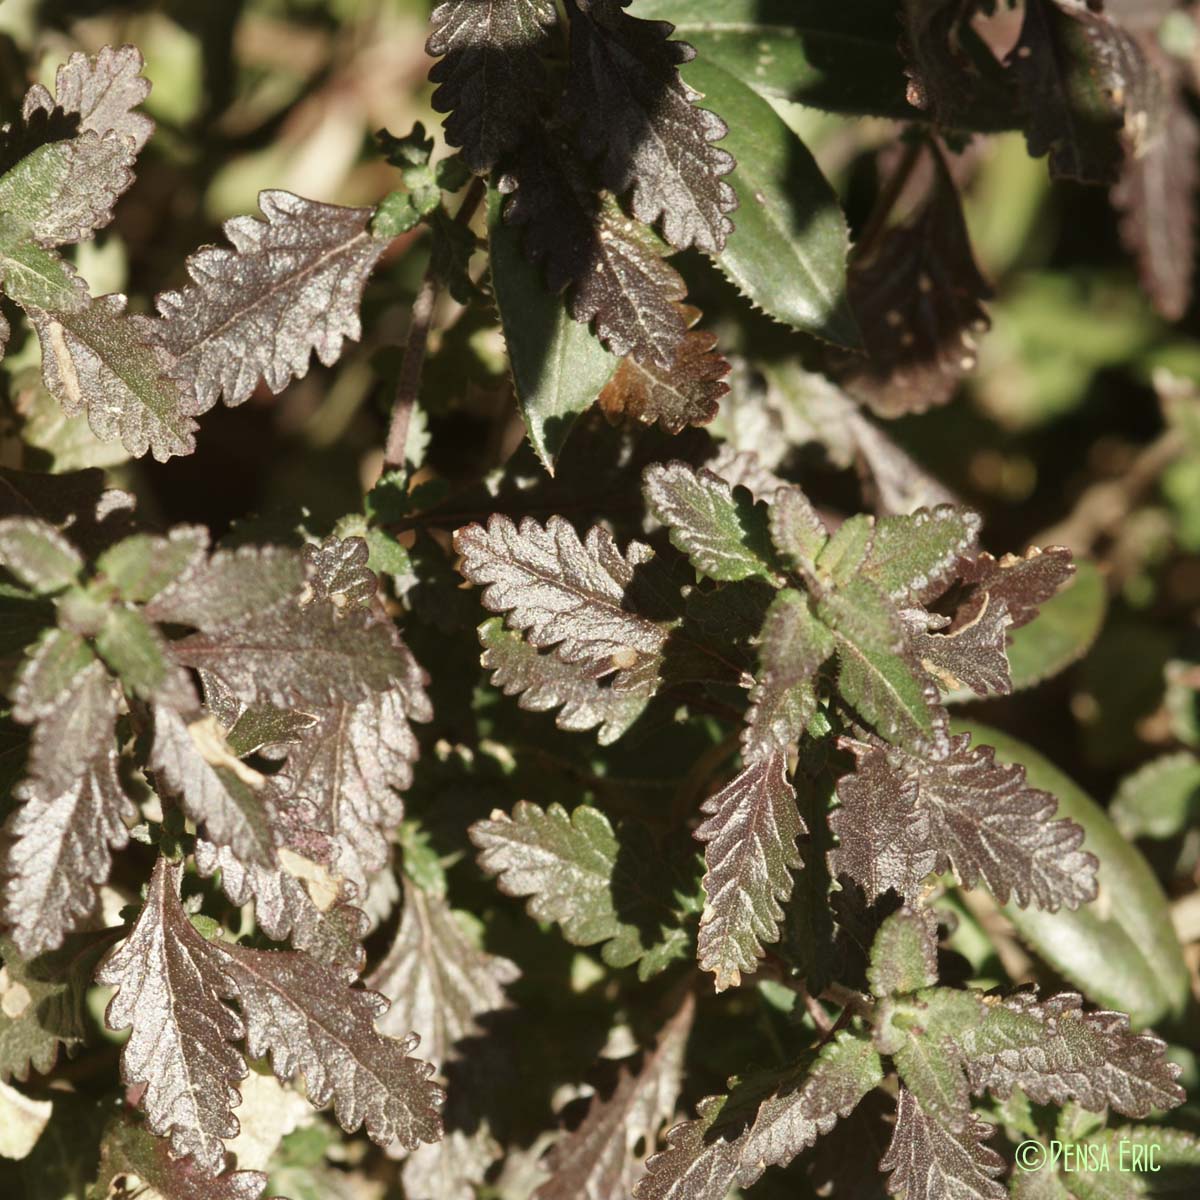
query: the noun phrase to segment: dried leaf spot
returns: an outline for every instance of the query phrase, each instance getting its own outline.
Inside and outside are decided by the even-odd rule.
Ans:
[[[11,1020],[17,1020],[27,1009],[32,999],[29,989],[22,983],[10,977],[7,967],[0,967],[0,1012]]]
[[[202,758],[211,766],[224,768],[232,772],[243,782],[256,790],[260,790],[267,784],[264,776],[237,757],[230,751],[223,732],[214,716],[210,715],[189,724],[187,728],[190,736]]]

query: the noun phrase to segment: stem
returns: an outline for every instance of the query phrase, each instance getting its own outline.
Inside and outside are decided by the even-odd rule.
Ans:
[[[431,259],[414,301],[401,367],[394,397],[385,448],[384,471],[404,467],[405,449],[413,411],[418,395],[429,335],[441,286]],[[465,225],[472,219],[485,193],[483,178],[476,177],[472,181],[454,219],[456,224]]]
[[[1093,484],[1082,493],[1069,516],[1063,521],[1043,531],[1039,536],[1038,545],[1064,545],[1078,554],[1087,554],[1101,538],[1117,530],[1145,492],[1149,490],[1164,471],[1185,449],[1184,437],[1177,429],[1168,429],[1143,448],[1120,477]]]

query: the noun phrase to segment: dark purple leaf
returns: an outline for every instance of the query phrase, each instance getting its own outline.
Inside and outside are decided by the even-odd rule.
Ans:
[[[933,163],[928,188],[913,217],[886,231],[854,257],[849,275],[849,295],[868,352],[866,365],[849,365],[846,386],[880,416],[890,418],[925,411],[949,401],[962,376],[976,365],[976,336],[987,329],[990,323],[982,303],[991,293],[975,262],[957,190],[940,150],[931,145],[927,151]]]
[[[600,172],[604,185],[620,196],[631,191],[630,205],[635,216],[649,225],[660,218],[667,241],[680,250],[694,245],[713,254],[721,251],[733,226],[726,214],[738,205],[733,188],[721,178],[736,166],[731,154],[713,145],[728,133],[725,123],[714,114],[693,104],[700,96],[681,80],[677,67],[696,55],[686,43],[669,41],[670,25],[630,17],[623,10],[628,0],[583,0],[571,8],[571,65],[567,93],[569,112],[580,120],[579,136],[586,157],[600,159]]]

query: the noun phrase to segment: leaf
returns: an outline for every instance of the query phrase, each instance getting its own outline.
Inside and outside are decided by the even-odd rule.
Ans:
[[[739,1167],[737,1155],[746,1138],[746,1131],[733,1138],[711,1133],[721,1116],[726,1097],[710,1096],[697,1103],[697,1118],[680,1124],[669,1130],[666,1136],[667,1148],[647,1160],[647,1172],[634,1188],[635,1200],[725,1200],[738,1175]]]
[[[864,565],[874,537],[874,519],[867,514],[856,514],[844,520],[821,548],[815,563],[815,573],[820,579],[842,586],[854,579]]]
[[[818,600],[816,614],[834,635],[838,662],[838,688],[842,696],[888,740],[914,748],[941,743],[943,716],[936,706],[936,691],[913,657],[900,616],[871,580],[859,575]]]
[[[564,297],[547,292],[534,268],[520,255],[518,232],[501,220],[501,195],[494,187],[488,193],[490,277],[508,352],[515,389],[531,444],[547,471],[553,474],[556,460],[577,417],[593,405],[620,364],[589,329],[570,317]]]
[[[774,580],[766,510],[757,506],[747,492],[736,493],[724,480],[703,468],[698,472],[681,462],[648,466],[643,476],[643,492],[648,510],[669,530],[672,544],[686,555],[698,572],[718,581],[742,580],[755,575]]]
[[[917,909],[905,907],[887,917],[880,927],[872,946],[868,978],[873,996],[881,997],[909,993],[934,985],[937,980],[937,918],[929,909]]]
[[[576,166],[567,159],[555,133],[545,132],[526,138],[513,165],[497,182],[501,192],[514,193],[505,207],[504,220],[524,231],[524,252],[532,262],[542,265],[549,290],[556,293],[571,284],[569,309],[574,321],[594,324],[597,336],[616,357],[632,356],[668,371],[687,330],[685,312],[678,303],[686,293],[684,281],[662,255],[663,246],[650,229],[628,218],[612,198],[598,196]]]
[[[949,402],[962,376],[976,365],[976,335],[986,331],[990,323],[982,303],[992,293],[975,262],[957,190],[941,151],[931,144],[927,149],[933,167],[928,188],[915,213],[904,223],[885,231],[873,245],[864,241],[852,262],[848,282],[850,302],[858,320],[869,359],[865,367],[850,366],[847,387],[879,416],[889,418],[920,412]]]
[[[229,848],[240,862],[270,866],[274,861],[275,842],[268,805],[270,789],[267,779],[230,752],[212,715],[188,723],[181,714],[161,704],[155,706],[153,738],[150,766],[160,774],[167,789],[179,798],[188,817],[204,829],[209,840]]]
[[[131,142],[114,130],[102,134],[91,130],[69,140],[52,142],[34,149],[0,178],[0,213],[41,247],[84,241],[113,219],[116,200],[133,183],[132,167],[136,153]]]
[[[1191,752],[1181,751],[1154,759],[1123,779],[1114,797],[1109,812],[1118,829],[1127,838],[1146,837],[1160,839],[1177,836],[1194,824],[1200,812],[1200,761]]]
[[[683,952],[686,941],[677,897],[672,893],[674,868],[666,870],[645,829],[628,823],[615,830],[600,809],[584,804],[569,814],[558,803],[544,810],[529,801],[518,801],[511,817],[499,810],[470,826],[469,835],[479,852],[477,863],[506,896],[530,897],[526,910],[536,920],[558,922],[568,943],[585,947],[605,942],[601,956],[610,966],[621,967],[639,963],[639,978],[648,978]]]
[[[379,585],[378,578],[368,565],[370,549],[366,539],[355,536],[347,537],[329,536],[318,544],[308,543],[302,547],[301,556],[307,586],[301,600],[302,604],[317,600],[331,600],[337,609],[363,608],[376,598]]]
[[[739,984],[742,973],[752,974],[763,954],[762,944],[777,941],[783,913],[780,904],[790,896],[793,885],[791,872],[803,866],[795,841],[806,829],[797,809],[794,789],[786,777],[786,758],[778,752],[747,765],[727,786],[704,802],[701,809],[709,818],[694,832],[697,839],[706,843],[705,905],[701,918],[698,953],[701,969],[713,972],[717,991]]]
[[[192,1153],[200,1170],[215,1174],[225,1159],[220,1139],[235,1136],[239,1126],[230,1109],[239,1099],[234,1083],[245,1075],[245,1062],[229,1042],[245,1034],[247,1053],[255,1059],[269,1055],[275,1075],[285,1080],[302,1072],[310,1100],[319,1107],[332,1100],[341,1126],[349,1133],[365,1123],[368,1135],[384,1146],[397,1137],[407,1149],[440,1136],[441,1091],[427,1081],[433,1067],[407,1056],[417,1042],[412,1035],[400,1041],[381,1037],[373,1023],[388,1005],[377,993],[347,988],[338,974],[299,952],[253,950],[245,946],[206,942],[189,922],[177,897],[181,867],[158,860],[144,908],[128,938],[99,966],[97,980],[119,988],[105,1014],[109,1029],[133,1029],[122,1055],[122,1076],[127,1084],[147,1083],[142,1099],[151,1132],[170,1135],[176,1154]],[[221,1001],[237,999],[241,1020]]]
[[[484,650],[480,664],[492,671],[491,684],[509,696],[518,695],[520,708],[537,712],[559,709],[555,717],[555,725],[562,730],[585,731],[598,727],[597,740],[600,745],[610,745],[623,735],[643,713],[658,681],[654,676],[638,687],[619,691],[594,678],[578,666],[564,663],[550,651],[539,651],[524,641],[521,636],[505,629],[501,618],[492,618],[479,626],[479,638]]]
[[[106,45],[92,57],[76,51],[57,69],[54,97],[43,87],[35,84],[26,94],[23,104],[23,115],[27,120],[39,109],[50,112],[57,106],[66,112],[80,114],[79,131],[103,134],[113,130],[130,142],[135,152],[140,151],[153,131],[154,125],[150,118],[136,111],[150,93],[150,82],[140,75],[144,65],[141,53],[131,44],[115,48]]]
[[[121,1054],[121,1078],[127,1087],[145,1085],[140,1101],[151,1133],[169,1138],[175,1156],[193,1155],[198,1170],[211,1176],[219,1172],[226,1158],[221,1139],[235,1137],[240,1126],[231,1109],[241,1101],[236,1085],[246,1074],[245,1062],[229,1043],[244,1033],[242,1021],[220,1001],[237,993],[223,961],[194,929],[177,900],[181,867],[159,858],[151,878],[144,906],[127,938],[103,959],[96,972],[97,982],[118,988],[106,1009],[105,1022],[111,1031],[132,1030]]]
[[[846,299],[846,261],[850,246],[847,225],[835,194],[807,149],[765,100],[711,58],[701,57],[686,66],[684,76],[726,120],[729,128],[723,144],[737,164],[728,178],[740,199],[735,228],[715,258],[717,265],[753,304],[780,321],[843,346],[858,346],[861,338]]]
[[[938,850],[938,871],[950,866],[968,887],[982,879],[1001,903],[1007,903],[1011,894],[1019,907],[1031,905],[1053,912],[1062,904],[1072,909],[1095,898],[1097,862],[1092,853],[1079,849],[1084,839],[1083,830],[1070,819],[1055,818],[1055,795],[1030,786],[1020,765],[997,763],[991,746],[971,744],[966,734],[952,736],[947,752],[916,767],[919,807],[930,816],[930,841]],[[893,768],[900,756],[892,755]]]
[[[355,703],[339,700],[321,714],[319,724],[302,736],[289,754],[281,775],[293,800],[305,800],[314,807],[314,824],[327,833],[338,847],[337,872],[365,890],[367,875],[383,866],[388,856],[388,836],[403,818],[404,808],[400,792],[408,788],[419,749],[411,721],[429,721],[433,712],[424,688],[425,676],[397,636],[389,654],[396,671],[390,690],[371,693]]]
[[[829,853],[830,872],[835,878],[844,875],[860,884],[868,900],[893,890],[903,897],[916,897],[922,880],[931,873],[937,860],[937,848],[932,839],[930,815],[918,805],[919,783],[916,777],[892,771],[883,748],[849,739],[840,739],[839,745],[855,753],[856,770],[838,780],[837,793],[841,806],[830,816],[830,827],[840,844]]]
[[[597,398],[600,408],[612,422],[626,416],[646,425],[656,424],[667,433],[678,434],[689,426],[702,426],[712,421],[718,411],[718,401],[730,391],[724,379],[731,369],[729,362],[714,350],[718,339],[711,332],[691,328],[701,315],[700,310],[682,303],[677,306],[688,330],[675,347],[669,367],[664,368],[651,361],[640,361],[632,356],[623,358]]]
[[[96,1186],[107,1194],[120,1185],[121,1177],[134,1176],[151,1195],[166,1197],[170,1200],[257,1200],[267,1186],[267,1176],[259,1170],[230,1170],[210,1179],[203,1175],[192,1160],[172,1159],[164,1141],[151,1135],[144,1126],[123,1115],[111,1121],[105,1130],[101,1148],[101,1157]]]
[[[329,600],[315,600],[307,604],[277,604],[236,624],[196,633],[171,644],[172,654],[180,664],[216,674],[244,703],[268,702],[278,707],[329,706],[339,700],[358,701],[373,692],[386,692],[406,665],[398,659],[393,642],[394,628],[389,620],[362,609],[341,610]]]
[[[877,521],[863,569],[893,600],[903,604],[926,601],[938,595],[956,577],[959,559],[973,557],[977,546],[981,520],[978,514],[961,506],[939,505],[931,509],[921,508],[909,514],[885,516]]]
[[[368,225],[373,211],[323,204],[274,189],[260,193],[259,204],[266,221],[240,216],[224,223],[224,233],[234,248],[202,247],[186,263],[193,283],[179,291],[162,293],[155,300],[162,320],[148,324],[149,336],[171,356],[170,373],[186,396],[185,409],[191,416],[208,411],[221,397],[230,406],[244,403],[262,378],[274,394],[307,372],[311,352],[327,367],[339,359],[345,338],[356,340],[361,334],[358,310],[365,281],[388,243],[371,235]]]
[[[1133,1188],[1135,1195],[1156,1194],[1161,1186],[1164,1191],[1184,1191],[1195,1186],[1200,1179],[1200,1147],[1195,1134],[1158,1125],[1125,1125],[1102,1130],[1087,1139],[1090,1144],[1104,1147],[1108,1152],[1108,1160],[1125,1178],[1121,1181]],[[1101,1169],[1099,1184],[1102,1188],[1113,1177]]]
[[[248,622],[300,592],[305,577],[300,556],[290,549],[267,545],[218,550],[206,561],[176,579],[146,604],[145,615],[161,623],[187,625],[212,633]]]
[[[23,958],[7,938],[0,938],[0,1039],[0,1081],[28,1081],[31,1070],[46,1076],[54,1067],[60,1045],[71,1053],[87,1039],[87,1025],[84,1013],[85,996],[95,961],[106,945],[105,939],[87,934],[73,936],[62,949],[30,959]]]
[[[371,976],[368,986],[396,999],[380,1023],[382,1031],[398,1037],[412,1029],[420,1035],[427,1052],[443,1066],[466,1051],[457,1044],[482,1031],[480,1019],[509,1005],[503,987],[515,981],[521,973],[510,960],[479,950],[466,935],[445,899],[428,893],[406,880],[401,924],[390,950]]]
[[[815,562],[829,541],[829,535],[821,519],[805,495],[798,487],[780,485],[775,491],[769,510],[770,532],[776,551],[793,566],[810,574],[816,574]],[[725,476],[732,485],[742,481]]]
[[[22,663],[11,693],[14,718],[28,725],[53,712],[78,683],[80,677],[95,660],[93,651],[79,634],[55,628],[43,629],[38,642],[30,648]]]
[[[149,344],[152,324],[147,317],[125,315],[125,297],[119,294],[100,297],[77,312],[28,310],[42,345],[44,384],[70,416],[86,410],[90,428],[100,440],[118,439],[135,458],[151,452],[157,461],[193,452],[195,424],[188,413],[179,387],[166,373],[170,363],[162,351]]]
[[[75,269],[55,252],[38,245],[31,229],[0,206],[0,279],[7,294],[24,308],[51,308],[65,312],[77,312],[88,304],[87,286]]]
[[[1075,571],[1071,553],[1066,547],[1030,547],[1023,556],[1006,554],[999,562],[985,552],[959,563],[959,574],[964,583],[975,584],[978,590],[986,591],[994,603],[1002,600],[1011,618],[1014,630],[1032,622],[1042,605],[1051,600],[1071,578]]]
[[[369,1138],[384,1146],[395,1140],[409,1150],[442,1137],[441,1106],[444,1094],[429,1079],[434,1067],[409,1055],[420,1040],[412,1033],[399,1040],[379,1035],[374,1020],[385,1011],[389,1002],[377,993],[345,987],[336,972],[300,952],[253,950],[241,945],[221,946],[219,963],[234,983],[245,1020],[247,1054],[256,1059],[269,1055],[273,1072],[283,1081],[301,1073],[310,1102],[319,1107],[331,1101],[340,1126],[349,1133],[364,1125]]]
[[[905,611],[902,615],[909,630],[910,645],[921,666],[937,683],[944,696],[966,688],[979,697],[1009,693],[1012,689],[1007,650],[1007,638],[1011,620],[1003,601],[994,601],[987,592],[979,594],[959,609],[951,623],[945,626],[946,618],[917,609]]]
[[[49,1100],[38,1101],[28,1098],[18,1090],[0,1081],[0,1157],[16,1160],[24,1159],[29,1156],[48,1124],[53,1110],[53,1102]]]
[[[674,1113],[682,1083],[685,1052],[693,1021],[695,1002],[690,992],[659,1034],[655,1045],[635,1067],[624,1066],[613,1091],[606,1097],[595,1097],[582,1123],[554,1144],[545,1160],[552,1176],[535,1191],[533,1200],[608,1200],[615,1196],[629,1196],[642,1171],[634,1148],[640,1143],[648,1147],[655,1145],[659,1129]]]
[[[454,546],[463,561],[460,570],[469,581],[484,588],[481,601],[490,611],[503,613],[509,628],[522,631],[529,643],[539,649],[553,648],[561,662],[579,665],[595,677],[634,667],[659,653],[667,635],[658,624],[625,609],[625,596],[638,567],[652,560],[653,552],[642,543],[632,542],[623,554],[605,528],[594,526],[582,542],[568,521],[553,515],[543,527],[528,517],[517,527],[504,515],[493,514],[484,528],[475,523],[455,531]]]
[[[1194,201],[1200,178],[1195,164],[1200,147],[1200,132],[1174,76],[1173,64],[1160,52],[1156,41],[1147,39],[1139,43],[1156,77],[1163,98],[1149,110],[1148,129],[1142,131],[1134,150],[1127,150],[1121,176],[1110,195],[1115,208],[1121,213],[1120,230],[1122,243],[1137,262],[1143,288],[1163,317],[1174,322],[1184,316],[1191,298],[1195,237]]]
[[[1080,996],[1065,992],[1042,1001],[1027,993],[1018,993],[997,1004],[983,1005],[983,1019],[963,1034],[961,1049],[973,1090],[1006,1097],[1015,1085],[1035,1103],[1063,1103],[1071,1098],[1093,1112],[1101,1112],[1108,1106],[1127,1116],[1143,1118],[1154,1109],[1172,1109],[1184,1100],[1184,1091],[1175,1081],[1181,1069],[1165,1057],[1166,1044],[1151,1034],[1131,1032],[1126,1014],[1105,1011],[1084,1012]]]
[[[503,153],[518,145],[528,124],[536,118],[537,99],[543,87],[544,75],[538,53],[547,43],[547,30],[554,25],[558,17],[552,0],[492,0],[483,6],[474,0],[448,0],[433,10],[426,53],[442,59],[430,71],[430,79],[438,85],[431,100],[435,111],[451,114],[445,122],[446,141],[462,148],[462,157],[475,173],[486,173]]]
[[[1092,184],[1115,183],[1123,160],[1122,132],[1135,123],[1144,107],[1150,72],[1137,40],[1100,11],[1050,0],[1035,0],[1027,6],[1019,40],[1008,57],[1027,116],[1026,139],[1031,156],[1049,155],[1050,175]]]
[[[113,605],[103,614],[103,622],[95,636],[95,648],[129,694],[181,708],[195,703],[195,692],[186,674],[169,661],[167,643],[153,623],[149,622],[137,608],[127,605]]]
[[[220,871],[222,890],[234,905],[240,906],[254,901],[256,926],[274,940],[289,940],[295,949],[307,952],[350,981],[361,972],[364,956],[361,940],[366,934],[367,918],[362,911],[319,892],[317,884],[315,900],[298,871],[312,867],[327,867],[326,861],[314,862],[317,858],[332,860],[333,853],[320,854],[325,845],[307,829],[304,836],[295,836],[289,822],[276,815],[275,828],[283,849],[267,866],[240,859],[229,847],[216,845],[198,836],[193,853],[199,874],[207,878]],[[288,864],[297,869],[296,875],[276,861],[289,853]]]
[[[724,120],[693,103],[700,96],[679,77],[678,66],[695,56],[691,46],[669,40],[669,26],[628,16],[619,0],[593,0],[572,10],[570,25],[571,66],[565,99],[569,116],[579,120],[578,137],[587,159],[598,159],[603,185],[620,195],[630,192],[630,207],[637,218],[649,225],[661,218],[665,238],[679,250],[693,246],[714,253],[722,248],[733,226],[726,214],[737,206],[737,194],[723,178],[736,165],[730,153],[713,145],[729,132]]]
[[[1182,1010],[1189,994],[1187,972],[1162,889],[1145,859],[1120,834],[1106,815],[1075,783],[1030,747],[998,730],[978,724],[957,724],[956,732],[970,730],[973,740],[995,747],[997,761],[1021,763],[1029,784],[1056,796],[1059,817],[1070,819],[1085,830],[1085,844],[1098,860],[1097,885],[1106,902],[1050,913],[1006,905],[1005,914],[1042,959],[1096,1002],[1131,1014],[1139,1028]]]
[[[121,598],[132,603],[144,604],[152,600],[169,586],[191,575],[204,562],[209,540],[208,530],[201,526],[176,526],[165,538],[144,534],[138,534],[125,539],[106,550],[96,562],[96,573],[113,586]]]
[[[981,1020],[984,1001],[978,992],[943,988],[930,988],[915,994],[885,1002],[874,1030],[874,1040],[880,1051],[891,1055],[898,1070],[902,1084],[912,1091],[926,1113],[956,1133],[964,1132],[971,1123],[970,1092],[959,1041],[970,1027]]]
[[[1008,1193],[995,1179],[1004,1169],[1004,1160],[985,1144],[995,1128],[972,1113],[966,1130],[956,1133],[926,1114],[912,1092],[902,1087],[898,1096],[896,1123],[888,1149],[880,1164],[880,1169],[889,1172],[888,1191],[894,1195],[903,1195],[906,1200],[933,1200],[953,1196],[957,1200],[1002,1200]]]
[[[816,711],[817,693],[814,678],[822,665],[833,653],[833,640],[829,632],[812,614],[804,594],[786,587],[776,595],[765,617],[759,637],[759,667],[750,696],[751,705],[742,735],[743,754],[747,761],[756,761],[776,753],[788,753],[797,742]]]
[[[1105,580],[1093,564],[1083,559],[1076,566],[1075,574],[1060,591],[1040,603],[1035,617],[1010,634],[1007,651],[1013,691],[1028,687],[1054,675],[1083,656],[1094,642],[1104,622],[1107,604]]]
[[[26,779],[14,792],[24,803],[10,815],[3,832],[4,917],[19,952],[28,959],[60,946],[66,934],[90,919],[99,907],[98,887],[107,880],[111,869],[111,848],[121,849],[129,841],[125,823],[133,821],[137,810],[119,783],[114,735],[119,695],[100,663],[94,663],[78,676],[53,710],[41,718],[35,728]]]
[[[39,595],[47,595],[63,590],[76,581],[84,565],[82,558],[68,540],[53,526],[36,518],[10,517],[0,521],[0,566],[11,573],[19,582]]]
[[[821,0],[713,0],[700,9],[690,0],[639,0],[638,15],[675,23],[676,32],[696,47],[699,61],[714,63],[766,97],[790,100],[833,111],[910,118],[919,116],[905,100],[904,76],[894,12],[889,3],[870,2],[835,8]]]
[[[869,1038],[844,1029],[823,1046],[798,1087],[786,1089],[767,1099],[761,1106],[739,1155],[740,1164],[757,1172],[769,1165],[786,1165],[832,1129],[838,1117],[847,1116],[864,1096],[883,1081],[883,1071],[879,1056]]]

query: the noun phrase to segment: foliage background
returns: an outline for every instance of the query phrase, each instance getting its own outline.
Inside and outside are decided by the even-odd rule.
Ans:
[[[1044,161],[1029,159],[1019,131],[977,139],[955,163],[976,256],[995,293],[978,365],[951,406],[891,423],[889,433],[935,476],[984,516],[985,544],[995,550],[1060,543],[1099,565],[1110,601],[1102,631],[1085,659],[1033,692],[976,705],[971,714],[1030,743],[1103,802],[1149,759],[1200,749],[1200,419],[1164,416],[1161,369],[1200,388],[1200,312],[1194,302],[1176,322],[1157,316],[1138,280],[1104,190],[1048,180]],[[17,114],[29,63],[45,83],[71,51],[132,42],[142,49],[154,88],[146,108],[159,125],[113,223],[74,257],[94,294],[123,289],[143,312],[155,292],[182,283],[184,257],[200,243],[220,240],[220,221],[254,209],[259,189],[277,187],[338,204],[373,204],[397,183],[372,142],[376,129],[404,132],[418,119],[440,138],[423,49],[429,8],[418,0],[236,0],[121,5],[87,0],[6,0],[0,6],[0,123]],[[514,1116],[519,1156],[491,1195],[524,1196],[542,1131],[609,1041],[612,1056],[652,1010],[629,981],[605,976],[595,954],[570,949],[554,931],[530,929],[515,902],[502,903],[465,857],[460,832],[470,821],[522,798],[571,801],[584,779],[612,805],[648,805],[677,786],[675,759],[658,766],[635,748],[608,756],[602,781],[591,774],[589,735],[567,735],[481,690],[477,700],[510,757],[468,772],[443,748],[477,740],[471,685],[485,686],[472,629],[481,616],[473,598],[446,590],[424,604],[417,585],[404,633],[431,677],[434,711],[411,800],[449,864],[457,907],[489,914],[489,948],[523,963],[510,1052],[541,1063],[512,1062],[526,1106]],[[64,419],[38,380],[36,339],[17,322],[0,383],[0,466],[60,470],[103,465],[154,523],[194,522],[251,535],[297,521],[320,533],[354,510],[381,468],[383,434],[409,312],[426,262],[422,231],[398,238],[366,290],[363,339],[329,369],[316,364],[278,398],[261,392],[239,408],[216,407],[204,418],[196,454],[161,465],[94,442],[81,418]],[[466,487],[526,448],[499,333],[485,311],[442,298],[431,343],[414,442],[424,477]],[[895,122],[834,116],[780,100],[776,108],[803,137],[841,197],[853,234],[867,222],[880,183],[876,152],[896,140]],[[1193,777],[1169,836],[1140,843],[1172,900],[1195,985],[1200,967],[1200,788]],[[690,251],[673,258],[726,350],[784,362],[804,358],[808,343],[755,314]],[[330,1167],[317,1125],[273,1159],[273,1185],[288,1195],[379,1195],[394,1187],[394,1168],[374,1161],[356,1173],[361,1147],[349,1142]],[[687,1099],[719,1091],[749,1053],[739,1039],[791,1037],[790,1016],[757,996],[736,996],[712,1020]],[[858,477],[804,435],[803,396],[778,399],[796,410],[787,470],[831,508],[857,511]],[[22,1174],[16,1195],[64,1196],[92,1175],[85,1123],[57,1129],[53,1166]],[[712,431],[751,445],[762,384],[734,358],[733,390]],[[1011,978],[1053,978],[987,912],[981,917]],[[559,474],[582,488],[591,446],[617,436],[592,419],[569,442]],[[1168,1032],[1190,1093],[1199,1082],[1200,1026],[1190,1018]],[[450,529],[488,511],[463,507],[402,540],[446,553]],[[58,1068],[83,1094],[115,1065],[116,1047]],[[753,1195],[798,1195],[808,1176],[801,1172],[759,1184]],[[650,457],[670,457],[674,448],[655,430],[640,433]],[[699,732],[678,754],[699,760],[716,739]],[[1200,1108],[1192,1101],[1174,1116],[1179,1128],[1200,1129]],[[594,512],[611,516],[627,500],[592,494]]]

